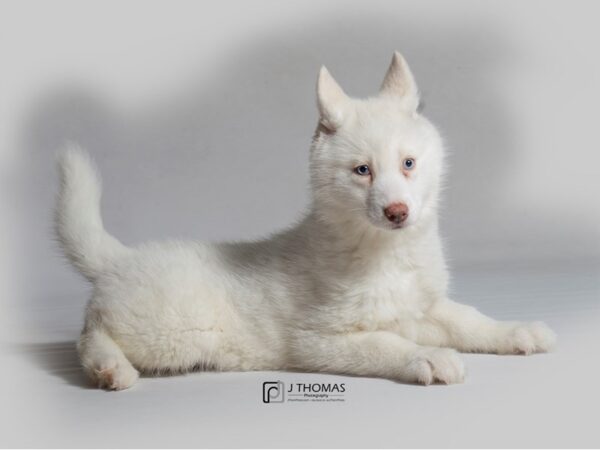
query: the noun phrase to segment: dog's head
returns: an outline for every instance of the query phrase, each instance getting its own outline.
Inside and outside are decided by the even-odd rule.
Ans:
[[[412,74],[403,57],[396,52],[377,96],[366,99],[354,99],[347,96],[325,67],[321,68],[318,80],[317,95],[320,120],[311,150],[311,180],[315,207],[322,218],[337,223],[359,223],[387,230],[399,230],[425,221],[435,215],[443,161],[441,139],[435,127],[418,112],[419,94]]]

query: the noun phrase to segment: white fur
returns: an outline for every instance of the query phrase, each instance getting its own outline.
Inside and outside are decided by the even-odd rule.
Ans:
[[[439,238],[436,212],[443,168],[443,146],[435,127],[417,112],[418,91],[405,60],[396,52],[379,95],[365,100],[348,98],[326,69],[321,70],[318,85],[319,122],[310,153],[312,206],[301,224],[259,242],[211,244],[173,241],[147,244],[134,249],[125,247],[103,229],[99,208],[100,192],[99,177],[89,157],[73,146],[62,154],[59,162],[61,185],[56,217],[57,233],[68,258],[94,285],[79,346],[83,367],[100,388],[127,389],[142,372],[186,371],[195,368],[229,371],[294,369],[379,377],[421,384],[462,382],[465,368],[456,350],[464,352],[527,353],[549,350],[556,338],[546,325],[498,322],[447,298],[447,274]],[[403,203],[409,207],[409,218],[395,230],[382,211],[392,203]],[[372,177],[359,176],[352,170],[361,163],[370,165]],[[404,170],[401,162],[409,156],[417,162],[413,170]]]

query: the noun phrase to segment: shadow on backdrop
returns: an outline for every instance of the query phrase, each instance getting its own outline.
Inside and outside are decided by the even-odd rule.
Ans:
[[[76,348],[76,343],[72,341],[67,341],[63,342],[16,344],[11,349],[26,356],[38,367],[51,375],[62,379],[65,383],[85,389],[90,389],[95,388],[86,377],[81,367]]]
[[[166,87],[156,98],[170,98],[141,111],[125,114],[85,88],[67,87],[47,94],[40,102],[25,130],[26,149],[35,172],[35,193],[42,211],[47,212],[53,203],[51,186],[56,186],[53,159],[55,151],[68,139],[81,143],[98,160],[104,180],[103,214],[108,229],[129,244],[173,235],[204,239],[235,239],[256,237],[290,224],[307,205],[308,147],[317,121],[314,87],[319,66],[325,63],[350,95],[363,96],[376,94],[394,49],[398,49],[406,56],[416,76],[425,104],[425,114],[439,126],[451,149],[451,171],[444,209],[453,213],[445,218],[446,235],[451,237],[487,211],[506,174],[496,169],[499,162],[511,164],[511,127],[500,96],[486,82],[496,66],[501,65],[507,50],[493,31],[479,26],[432,30],[427,24],[417,25],[414,20],[365,18],[359,23],[339,19],[334,29],[328,21],[307,24],[305,31],[253,39],[241,46],[224,67],[206,68],[219,74],[212,84]]]

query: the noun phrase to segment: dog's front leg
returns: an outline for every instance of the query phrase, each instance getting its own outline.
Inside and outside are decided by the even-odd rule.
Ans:
[[[434,382],[451,383],[461,383],[464,378],[464,364],[455,350],[420,346],[394,333],[382,331],[319,335],[312,333],[304,335],[296,342],[294,356],[296,368],[303,370],[362,376],[387,378],[410,383],[430,384]]]
[[[436,302],[426,313],[425,319],[417,327],[417,342],[424,345],[431,345],[454,348],[462,352],[478,352],[504,354],[529,354],[539,352],[545,352],[551,350],[556,340],[555,334],[543,322],[533,322],[529,323],[497,321],[481,313],[471,306],[463,305],[446,299]]]

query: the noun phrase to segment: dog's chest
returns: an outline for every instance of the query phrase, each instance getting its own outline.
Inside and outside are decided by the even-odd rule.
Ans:
[[[422,283],[422,278],[417,270],[412,269],[396,270],[380,270],[361,277],[357,281],[349,290],[347,298],[348,306],[346,317],[352,327],[361,330],[393,329],[398,323],[408,320],[416,320],[420,319],[427,304],[427,298]]]

